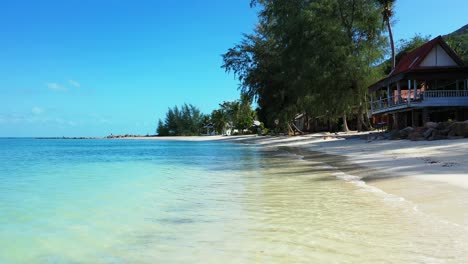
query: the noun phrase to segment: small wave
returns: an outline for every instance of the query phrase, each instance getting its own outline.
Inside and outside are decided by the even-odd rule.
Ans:
[[[273,156],[278,157],[286,157],[293,158],[301,160],[305,159],[304,158],[304,156],[288,152],[284,152],[286,153],[279,153]]]
[[[365,191],[377,194],[378,195],[383,198],[383,201],[388,202],[389,205],[401,207],[406,209],[411,208],[410,210],[413,212],[430,219],[432,221],[436,221],[440,223],[464,230],[464,231],[468,231],[468,227],[460,225],[444,219],[427,214],[419,210],[418,205],[411,201],[407,200],[403,197],[391,194],[384,191],[383,190],[371,185],[369,185],[358,176],[347,174],[339,170],[339,168],[324,163],[320,165],[320,167],[326,169],[334,170],[334,172],[330,173],[338,179],[343,180],[361,188]]]
[[[369,192],[374,193],[382,197],[384,201],[393,202],[405,202],[406,200],[405,198],[388,193],[374,186],[369,185],[358,176],[345,173],[339,170],[338,168],[325,163],[324,163],[319,167],[327,169],[333,170],[332,175],[338,179],[343,180],[352,184],[358,187],[362,188],[362,190]]]

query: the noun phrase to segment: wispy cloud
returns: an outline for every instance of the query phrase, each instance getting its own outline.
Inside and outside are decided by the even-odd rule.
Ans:
[[[72,86],[78,88],[82,85],[78,82],[74,80],[69,80],[68,83]]]
[[[52,82],[46,83],[46,85],[50,90],[57,91],[66,91],[71,89],[69,88],[80,88],[81,86],[81,85],[78,81],[70,79],[71,80],[68,80],[66,85],[61,84],[56,82]]]
[[[41,115],[34,113],[35,110],[39,110],[40,114],[45,112],[40,108],[33,108],[32,113],[23,114],[19,113],[0,113],[0,124],[28,124],[45,125],[49,125],[65,127],[66,126],[75,127],[80,125],[80,123],[73,120],[70,120],[59,117],[55,117],[51,116]]]
[[[48,83],[46,84],[49,89],[56,91],[66,91],[67,89],[68,88],[57,83]]]
[[[112,124],[112,122],[109,117],[100,115],[95,113],[91,113],[90,115],[89,113],[89,117],[91,117],[91,121],[92,119],[95,123],[100,124],[108,125]]]
[[[36,106],[37,107],[33,107],[31,110],[31,112],[35,115],[39,115],[43,113],[44,111],[44,109]]]

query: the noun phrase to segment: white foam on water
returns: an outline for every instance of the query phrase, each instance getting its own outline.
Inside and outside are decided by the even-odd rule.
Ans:
[[[361,177],[345,173],[339,170],[339,168],[330,165],[325,163],[320,164],[320,168],[335,170],[331,174],[338,179],[348,182],[358,187],[362,188],[362,190],[373,193],[383,198],[383,201],[388,202],[389,205],[395,206],[402,207],[403,210],[408,211],[407,209],[410,208],[413,212],[418,214],[424,217],[429,218],[438,222],[442,224],[448,225],[468,231],[468,227],[462,226],[456,223],[437,217],[427,214],[419,210],[418,205],[413,202],[408,200],[403,197],[391,194],[386,192],[381,189],[371,185],[368,185]]]
[[[374,186],[368,185],[364,180],[363,182],[362,177],[357,176],[344,173],[345,172],[339,171],[337,168],[330,166],[337,171],[331,174],[337,178],[343,180],[361,188],[365,191],[369,192],[374,193],[382,197],[383,197],[384,201],[393,202],[402,202],[406,201],[406,199],[402,197],[391,194],[388,193]]]

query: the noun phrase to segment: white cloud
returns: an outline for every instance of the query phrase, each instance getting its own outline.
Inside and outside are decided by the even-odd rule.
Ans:
[[[16,113],[12,113],[8,114],[0,114],[0,123],[27,123],[30,118],[26,115],[24,115]]]
[[[61,85],[57,83],[48,83],[46,84],[49,89],[56,91],[64,91],[68,89],[66,87]]]
[[[94,113],[90,113],[89,116],[94,122],[94,123],[98,124],[102,124],[109,125],[113,123],[112,121],[109,117],[100,115],[101,114]]]
[[[68,83],[68,88],[67,85],[63,85],[61,84],[56,82],[52,82],[46,83],[46,85],[50,90],[57,91],[65,91],[69,90],[70,87],[76,88],[80,88],[81,86],[81,85],[78,81],[70,79],[67,83]]]
[[[36,106],[37,107],[33,107],[31,111],[34,115],[39,115],[43,113],[44,111],[44,109]]]
[[[79,88],[81,86],[80,83],[74,80],[69,80],[68,83],[74,87]]]
[[[14,113],[4,114],[0,113],[0,124],[26,124],[47,125],[58,126],[62,127],[67,126],[72,127],[76,127],[80,125],[80,123],[73,120],[69,120],[58,117],[50,117],[43,115],[39,115],[34,113],[24,114]],[[44,110],[40,109],[43,111],[42,113],[44,113]]]
[[[113,124],[111,123],[113,122],[108,119],[101,119],[97,121],[102,124],[107,124],[108,125]]]
[[[67,125],[75,127],[73,126],[77,126],[77,123],[73,121],[69,121],[68,120]]]

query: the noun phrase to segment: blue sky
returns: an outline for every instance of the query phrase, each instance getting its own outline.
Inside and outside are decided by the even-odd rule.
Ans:
[[[256,12],[249,7],[250,0],[222,1],[217,0],[197,1],[188,0],[170,1],[134,1],[96,0],[38,1],[4,0],[0,4],[0,136],[104,136],[110,134],[141,134],[154,133],[158,117],[163,119],[167,108],[187,102],[198,106],[204,113],[209,113],[224,101],[237,99],[239,94],[237,81],[221,69],[221,54],[240,40],[243,33],[250,33],[256,21]],[[451,32],[468,23],[467,15],[468,5],[467,0],[436,1],[398,0],[396,7],[396,16],[394,28],[395,39],[409,38],[416,33],[435,36]]]

